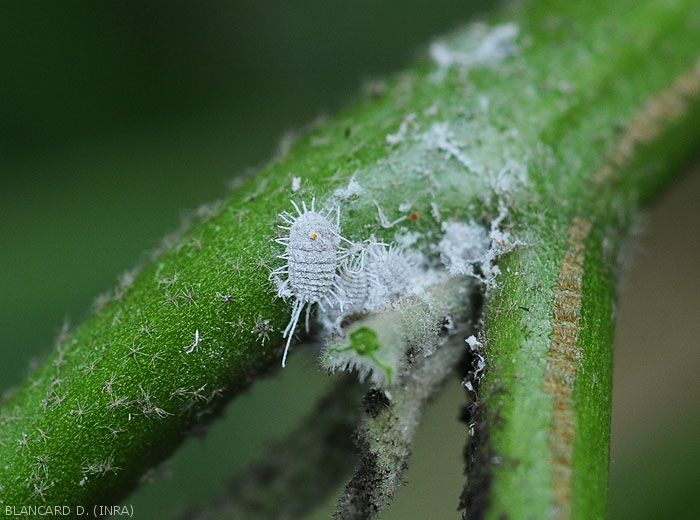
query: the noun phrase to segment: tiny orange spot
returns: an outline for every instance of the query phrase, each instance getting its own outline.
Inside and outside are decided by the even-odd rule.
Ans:
[[[318,237],[318,233],[314,232],[310,234],[310,238],[313,240],[316,240]]]
[[[420,219],[420,213],[418,212],[414,212],[409,216],[409,220],[413,221],[414,222]]]

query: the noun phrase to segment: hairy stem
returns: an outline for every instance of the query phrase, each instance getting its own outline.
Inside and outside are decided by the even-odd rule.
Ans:
[[[688,138],[697,143],[698,101],[700,94],[700,60],[696,60],[637,103],[620,135],[611,143],[606,157],[580,170],[580,181],[559,195],[569,206],[555,218],[543,220],[534,214],[521,214],[524,246],[505,259],[497,289],[488,295],[485,310],[486,375],[481,383],[476,417],[472,418],[477,430],[467,453],[468,480],[463,497],[466,518],[601,518],[606,517],[615,289],[622,245],[635,212],[688,156],[669,143]],[[571,115],[581,125],[594,116],[595,110]]]
[[[127,273],[113,292],[99,300],[96,314],[60,341],[53,353],[3,405],[0,414],[0,505],[27,504],[91,505],[117,502],[137,484],[140,474],[172,453],[193,427],[207,421],[231,398],[281,361],[281,333],[289,319],[290,303],[279,300],[267,278],[270,269],[278,267],[275,226],[278,213],[290,208],[289,199],[317,199],[318,206],[338,206],[342,231],[347,239],[410,243],[434,261],[443,223],[473,221],[488,225],[504,206],[510,212],[503,224],[522,246],[505,260],[486,309],[489,375],[483,387],[495,454],[506,462],[493,469],[489,514],[521,518],[604,510],[604,491],[584,483],[605,480],[609,386],[609,318],[612,278],[608,275],[622,234],[638,205],[657,193],[700,142],[698,8],[696,0],[632,0],[574,2],[528,1],[500,13],[492,23],[464,27],[431,47],[434,64],[421,63],[389,81],[382,97],[361,101],[307,134],[221,203],[203,208],[187,231],[168,239],[141,270]],[[549,389],[570,376],[575,378],[563,398],[573,400],[573,453],[556,452],[552,435],[554,394]],[[576,218],[591,222],[582,262],[581,296],[570,300],[564,269]],[[570,358],[565,348],[573,341],[583,353],[574,372],[554,368]],[[570,316],[579,312],[577,333],[553,344],[570,326],[555,316]],[[574,465],[570,472],[553,468],[554,459]],[[563,479],[569,491],[560,493],[557,482]]]

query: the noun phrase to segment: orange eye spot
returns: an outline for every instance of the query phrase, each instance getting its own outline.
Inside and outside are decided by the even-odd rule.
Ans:
[[[409,216],[409,220],[414,221],[412,222],[418,221],[420,217],[420,213],[418,212],[414,212]]]
[[[310,238],[313,240],[316,240],[318,237],[318,233],[314,232],[310,234]]]

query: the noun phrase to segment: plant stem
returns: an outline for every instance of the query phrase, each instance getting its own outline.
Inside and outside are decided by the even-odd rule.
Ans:
[[[688,69],[668,80],[665,86],[642,101],[600,167],[581,171],[580,181],[558,197],[570,204],[556,219],[542,219],[535,213],[521,215],[525,245],[503,261],[498,287],[486,298],[484,331],[487,371],[480,388],[476,439],[479,444],[468,448],[468,481],[462,498],[467,518],[605,518],[607,513],[607,500],[615,288],[626,232],[640,204],[650,199],[689,154],[670,144],[688,139],[698,142],[698,96],[700,92],[700,59]],[[578,115],[579,125],[596,114]]]
[[[310,132],[221,203],[201,208],[189,229],[167,240],[140,272],[127,273],[92,318],[62,338],[54,352],[3,406],[0,412],[0,506],[40,504],[86,505],[116,503],[133,488],[143,472],[172,453],[194,425],[204,423],[235,395],[280,362],[282,331],[289,319],[289,302],[280,301],[268,280],[269,269],[277,266],[276,219],[294,197],[340,208],[342,233],[353,242],[375,237],[388,242],[416,237],[415,247],[432,256],[444,221],[474,221],[487,225],[504,205],[510,212],[504,224],[522,246],[506,259],[486,309],[489,374],[484,382],[482,397],[491,426],[489,442],[506,463],[490,469],[489,516],[502,512],[512,517],[585,516],[584,510],[604,512],[604,489],[589,482],[604,482],[609,408],[609,345],[613,266],[621,237],[638,206],[657,193],[700,143],[698,8],[696,0],[592,0],[586,3],[558,1],[527,2],[498,14],[499,25],[476,25],[459,30],[431,49],[435,64],[420,64],[389,81],[382,97],[363,100]],[[564,451],[557,448],[553,407],[557,382],[574,377],[561,399],[573,403],[574,439]],[[553,370],[554,364],[570,359],[564,348],[575,343],[583,358],[574,370]],[[571,241],[571,232],[581,220],[591,223],[586,240]],[[554,344],[550,338],[569,329],[557,312],[578,324],[573,334]],[[572,287],[561,270],[570,264],[581,277]],[[555,451],[561,466],[561,471],[552,468]],[[558,493],[560,480],[569,491]],[[568,291],[581,294],[566,301]]]

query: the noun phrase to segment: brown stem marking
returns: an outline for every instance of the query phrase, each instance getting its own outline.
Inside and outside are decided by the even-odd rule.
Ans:
[[[649,99],[633,118],[626,131],[620,136],[604,164],[592,177],[593,183],[598,186],[602,186],[615,177],[616,172],[627,166],[634,156],[637,146],[655,141],[670,124],[679,119],[687,112],[692,101],[700,95],[700,57],[691,69],[677,76],[670,86]]]
[[[547,367],[544,383],[544,389],[553,399],[553,411],[552,422],[549,434],[549,443],[552,454],[552,475],[554,491],[555,518],[562,519],[569,518],[571,513],[573,461],[573,446],[575,415],[572,395],[576,378],[577,368],[582,353],[577,343],[580,328],[581,288],[584,271],[585,242],[591,227],[590,221],[577,217],[573,221],[569,231],[568,249],[564,257],[555,288],[551,346],[548,354]]]

